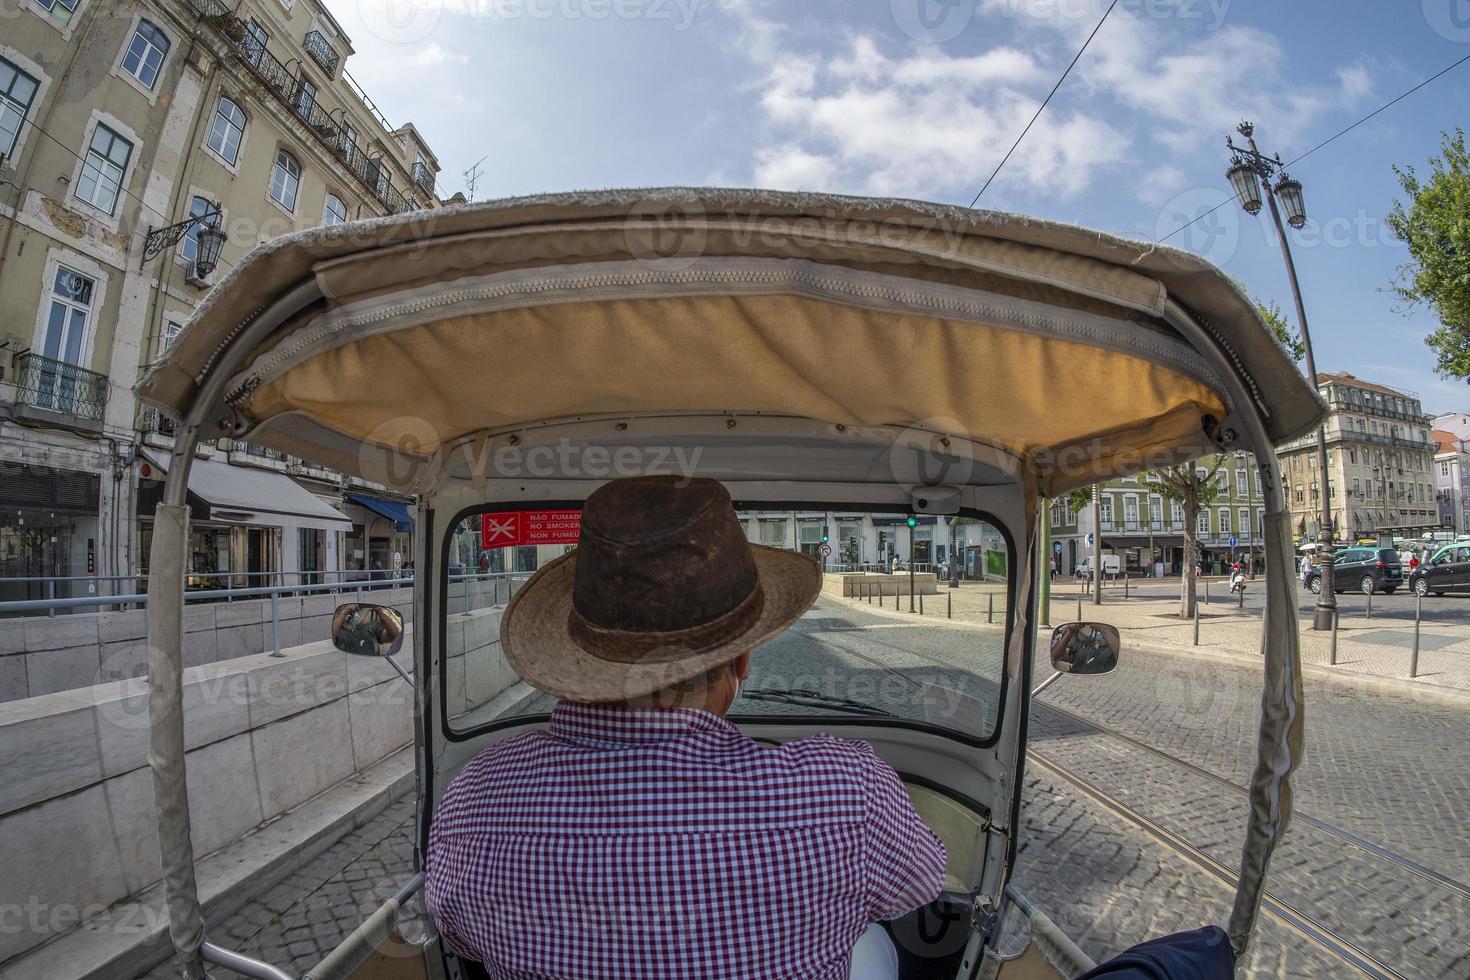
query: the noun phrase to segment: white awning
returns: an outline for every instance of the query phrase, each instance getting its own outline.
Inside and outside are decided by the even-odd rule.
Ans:
[[[239,466],[219,461],[196,457],[191,466],[188,483],[189,493],[208,505],[208,520],[229,523],[351,531],[352,524],[349,519],[286,475],[250,466]],[[144,451],[145,458],[160,470],[166,472],[168,459],[164,454]]]

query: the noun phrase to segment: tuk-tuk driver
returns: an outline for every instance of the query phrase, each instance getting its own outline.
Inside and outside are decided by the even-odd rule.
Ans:
[[[653,980],[657,978],[897,977],[897,953],[878,921],[898,917],[938,897],[947,860],[943,844],[914,811],[900,780],[867,743],[817,735],[772,748],[755,742],[724,718],[749,670],[750,650],[789,628],[819,595],[820,566],[803,554],[748,544],[724,487],[714,481],[648,477],[611,481],[586,500],[578,549],[540,569],[512,599],[501,622],[504,655],[523,680],[559,698],[548,728],[515,736],[481,752],[453,779],[434,814],[426,860],[426,902],[447,948],[484,965],[490,977]]]

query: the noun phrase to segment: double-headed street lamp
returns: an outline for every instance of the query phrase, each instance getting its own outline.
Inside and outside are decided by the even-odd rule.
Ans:
[[[1307,320],[1294,263],[1282,219],[1284,212],[1287,224],[1298,229],[1305,225],[1306,217],[1301,183],[1287,175],[1279,156],[1268,157],[1259,152],[1253,137],[1254,127],[1250,122],[1242,122],[1236,129],[1249,146],[1238,146],[1227,136],[1227,144],[1233,153],[1232,164],[1226,175],[1243,209],[1252,216],[1260,213],[1264,195],[1277,231],[1296,308],[1308,375],[1313,386],[1317,386],[1317,374]],[[1320,588],[1314,618],[1314,630],[1331,630],[1337,612],[1334,587],[1332,541],[1334,531],[1329,493],[1330,489],[1324,422],[1317,429],[1317,449],[1320,499],[1322,511],[1319,539]],[[1262,182],[1271,192],[1262,195]]]

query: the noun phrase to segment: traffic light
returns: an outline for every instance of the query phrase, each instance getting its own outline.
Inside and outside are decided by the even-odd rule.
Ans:
[[[824,531],[821,535],[821,542],[825,544],[829,542],[829,535]]]
[[[917,523],[916,517],[910,515],[907,519],[907,526],[911,528],[916,527]]]

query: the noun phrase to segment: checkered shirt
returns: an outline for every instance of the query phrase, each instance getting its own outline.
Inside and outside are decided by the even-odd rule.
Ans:
[[[445,944],[460,955],[483,963],[492,978],[591,978],[609,980],[780,978],[847,978],[853,945],[869,923],[903,914],[934,899],[942,888],[945,848],[915,812],[898,777],[866,744],[820,734],[775,748],[756,743],[718,715],[695,709],[628,710],[562,701],[555,707],[549,730],[520,734],[477,755],[451,782],[434,816],[426,861],[426,902]]]

